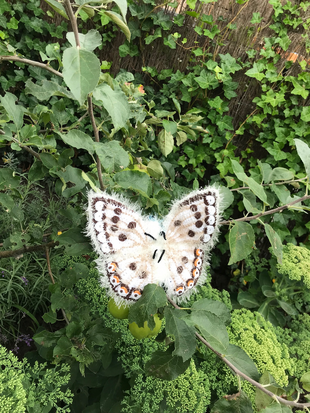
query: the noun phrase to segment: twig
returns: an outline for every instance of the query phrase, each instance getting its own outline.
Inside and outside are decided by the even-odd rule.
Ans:
[[[221,225],[228,225],[234,222],[238,222],[255,220],[256,219],[262,216],[268,215],[283,211],[284,210],[297,203],[299,203],[308,199],[310,199],[310,195],[306,195],[289,203],[283,206],[278,207],[264,212],[262,212],[256,215],[248,217],[247,216],[242,218],[230,220],[228,221],[221,221]]]
[[[64,0],[64,6],[65,8],[71,23],[72,29],[74,33],[76,45],[79,49],[80,48],[80,44],[79,37],[78,29],[77,20],[73,12],[70,0]]]
[[[89,94],[87,98],[88,104],[88,112],[91,120],[92,126],[94,131],[95,141],[99,143],[100,142],[99,137],[99,133],[98,129],[96,125],[93,109],[92,99],[90,95]],[[101,169],[101,162],[99,158],[98,154],[96,155],[97,167],[97,172],[100,185],[100,189],[103,191],[105,187],[103,183]]]
[[[243,378],[259,389],[266,394],[279,402],[283,403],[283,404],[299,408],[303,408],[310,407],[310,403],[299,403],[292,401],[290,401],[278,396],[265,388],[263,385],[252,379],[237,368],[221,354],[214,349],[200,334],[196,332],[196,336],[200,341],[220,358],[236,375]],[[167,298],[168,300],[173,307],[177,309],[182,309],[178,305],[173,302],[168,296]]]
[[[49,248],[47,247],[45,247],[46,257],[47,262],[48,272],[50,276],[52,283],[55,284],[55,280],[52,273],[51,268],[49,254]],[[62,313],[65,320],[67,324],[68,325],[69,325],[69,321],[64,310],[61,308]]]
[[[303,177],[305,178],[296,179],[287,181],[278,182],[274,182],[270,184],[262,184],[262,186],[282,185],[288,184],[296,182],[301,182],[307,179],[307,177]],[[245,189],[250,189],[250,187],[238,187],[240,188],[230,189],[231,192],[236,191],[242,190]]]
[[[41,161],[40,155],[31,148],[26,145],[24,145],[17,140],[17,139],[13,137],[12,140],[16,143],[23,149],[27,151],[39,160]]]
[[[18,57],[19,56],[0,56],[0,62],[3,61],[14,61],[30,65],[42,68],[62,78],[63,78],[63,74],[54,69],[50,66],[46,64],[31,60]]]
[[[25,246],[22,248],[14,250],[0,251],[0,259],[3,258],[13,257],[18,256],[24,253],[32,252],[41,250],[45,250],[46,247],[50,248],[58,245],[59,243],[58,241],[54,242],[54,241],[40,245],[30,246],[29,247]]]

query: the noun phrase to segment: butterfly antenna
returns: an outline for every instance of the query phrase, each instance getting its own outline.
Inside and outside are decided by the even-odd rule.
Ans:
[[[160,262],[165,252],[165,250],[163,250],[158,261],[158,264]]]
[[[158,249],[156,249],[153,254],[153,257],[151,258],[155,259],[156,254],[157,250]]]
[[[163,236],[164,240],[166,240],[166,236],[164,231],[161,231],[160,234],[161,235]]]
[[[154,240],[156,240],[151,234],[145,233],[144,232],[145,235],[150,237]]]

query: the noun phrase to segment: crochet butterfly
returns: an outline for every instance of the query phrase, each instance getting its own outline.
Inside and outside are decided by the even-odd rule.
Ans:
[[[99,256],[97,262],[99,271],[102,275],[100,279],[101,285],[107,288],[109,295],[113,297],[119,306],[124,299],[129,303],[137,301],[141,296],[145,285],[152,283],[160,285],[165,289],[167,295],[178,302],[189,297],[195,286],[203,284],[206,276],[202,272],[203,265],[207,263],[207,253],[213,246],[217,238],[220,215],[220,198],[219,189],[212,187],[208,187],[195,191],[173,203],[170,211],[162,223],[156,220],[152,220],[142,215],[138,206],[129,202],[123,197],[116,194],[111,195],[106,192],[89,192],[88,198],[89,202],[87,211],[88,219],[87,231]]]

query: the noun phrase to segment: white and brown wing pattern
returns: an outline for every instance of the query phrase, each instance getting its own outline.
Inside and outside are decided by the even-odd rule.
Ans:
[[[168,294],[173,295],[177,298],[180,297],[179,301],[190,295],[192,289],[197,283],[201,284],[206,280],[202,273],[203,264],[206,264],[207,252],[213,246],[217,236],[220,217],[219,206],[219,192],[216,188],[208,187],[200,191],[196,191],[176,202],[173,206],[165,221],[167,230],[166,235],[169,276]]]
[[[104,275],[100,278],[102,286],[107,287],[110,292],[119,303],[119,298],[136,301],[141,296],[144,286],[149,283],[154,282],[152,274],[152,257],[153,251],[152,246],[153,238],[147,234],[145,229],[146,225],[141,215],[134,205],[131,204],[114,194],[112,196],[105,192],[101,193],[90,192],[88,196],[89,202],[87,211],[88,215],[88,234],[91,238],[99,257],[97,261],[99,271]]]

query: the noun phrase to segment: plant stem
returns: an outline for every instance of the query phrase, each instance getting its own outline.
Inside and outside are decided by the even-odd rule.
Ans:
[[[242,372],[237,368],[221,354],[212,347],[200,334],[196,332],[195,334],[198,339],[207,347],[219,357],[237,376],[241,377],[246,380],[266,394],[276,400],[276,401],[286,405],[295,407],[300,408],[305,408],[310,407],[310,403],[299,403],[292,401],[290,401],[276,395],[267,389],[261,384],[252,379]],[[167,298],[168,300],[173,307],[177,309],[182,309],[168,297]]]
[[[18,57],[19,56],[0,56],[0,62],[3,61],[14,61],[30,65],[42,68],[62,78],[63,78],[63,74],[54,69],[50,66],[46,64],[31,60]]]
[[[282,212],[284,210],[297,203],[310,199],[310,195],[306,195],[302,197],[293,201],[292,202],[280,207],[275,208],[258,214],[250,217],[245,217],[233,220],[226,221],[222,221],[220,225],[229,225],[234,222],[250,221],[253,220],[260,218],[262,216],[273,214],[278,212]]]
[[[45,250],[46,247],[50,248],[55,246],[59,244],[58,240],[55,242],[53,241],[51,242],[39,245],[31,246],[27,247],[26,245],[22,248],[14,250],[0,251],[0,258],[15,257],[23,254],[24,253],[32,252],[41,250]]]
[[[88,111],[91,121],[94,132],[96,142],[100,142],[99,137],[99,132],[97,127],[96,124],[94,116],[93,109],[92,99],[90,95],[89,94],[87,98],[88,102]],[[101,162],[98,155],[96,155],[97,168],[97,172],[100,185],[100,189],[103,191],[105,188],[104,184],[103,183],[101,169]]]
[[[41,161],[40,155],[31,148],[25,145],[24,145],[17,140],[16,138],[12,138],[12,140],[16,143],[23,149],[27,151],[39,160]]]
[[[79,49],[80,47],[79,35],[78,31],[77,20],[73,12],[70,0],[64,0],[64,6],[65,8],[71,23],[72,29],[74,33],[76,45]]]

